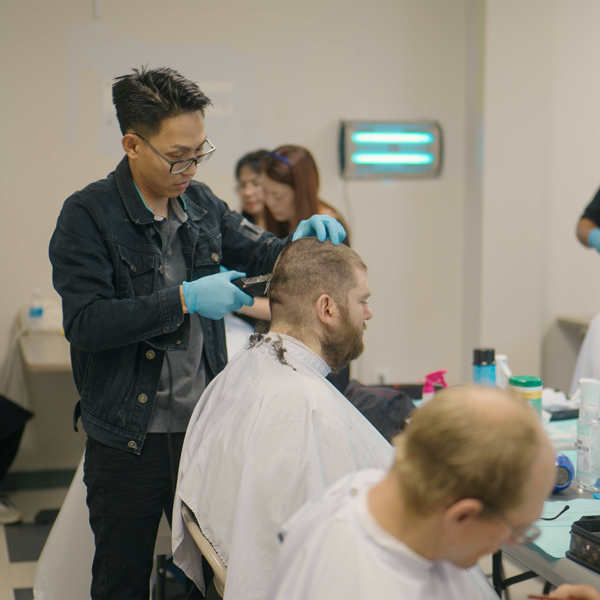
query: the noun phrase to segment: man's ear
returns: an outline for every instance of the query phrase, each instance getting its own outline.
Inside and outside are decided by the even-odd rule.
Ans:
[[[457,533],[460,529],[481,517],[484,507],[482,500],[471,498],[465,498],[456,502],[446,509],[443,517],[443,521],[445,528],[448,533]]]
[[[332,327],[340,314],[339,307],[333,298],[327,294],[322,294],[317,300],[315,307],[316,309],[317,316],[321,322]]]
[[[138,145],[143,142],[136,136],[128,132],[122,139],[122,146],[125,152],[129,158],[134,159],[139,157],[138,149]]]

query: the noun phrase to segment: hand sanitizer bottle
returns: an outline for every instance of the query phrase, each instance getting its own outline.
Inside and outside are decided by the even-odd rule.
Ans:
[[[596,492],[600,491],[600,424],[598,420],[600,397],[600,381],[590,379],[580,380],[581,404],[577,426],[577,473],[576,477],[580,488]]]

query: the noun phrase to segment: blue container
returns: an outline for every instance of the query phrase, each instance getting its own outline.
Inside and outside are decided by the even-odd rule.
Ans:
[[[560,452],[555,452],[555,462],[557,469],[556,481],[554,489],[554,492],[560,491],[568,488],[575,476],[575,471],[573,463],[566,455]]]
[[[473,383],[489,387],[496,387],[496,377],[495,354],[495,349],[474,349],[473,354]]]

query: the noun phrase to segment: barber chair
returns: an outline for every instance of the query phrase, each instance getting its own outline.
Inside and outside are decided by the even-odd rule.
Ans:
[[[217,592],[222,598],[224,595],[224,589],[227,569],[219,556],[211,544],[202,532],[193,513],[186,504],[182,503],[182,515],[185,523],[194,541],[211,567],[214,573],[214,584]]]

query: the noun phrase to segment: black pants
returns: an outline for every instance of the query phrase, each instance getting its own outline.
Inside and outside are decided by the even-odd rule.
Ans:
[[[84,472],[91,526],[94,533],[96,547],[92,570],[93,576],[91,594],[92,600],[147,600],[149,596],[149,585],[153,562],[154,547],[159,524],[163,511],[171,524],[175,482],[185,433],[171,434],[171,449],[166,434],[148,434],[140,455],[112,448],[92,438],[87,438]]]
[[[9,435],[5,438],[0,440],[0,484],[16,455],[24,428],[24,426],[21,426],[14,432]]]

